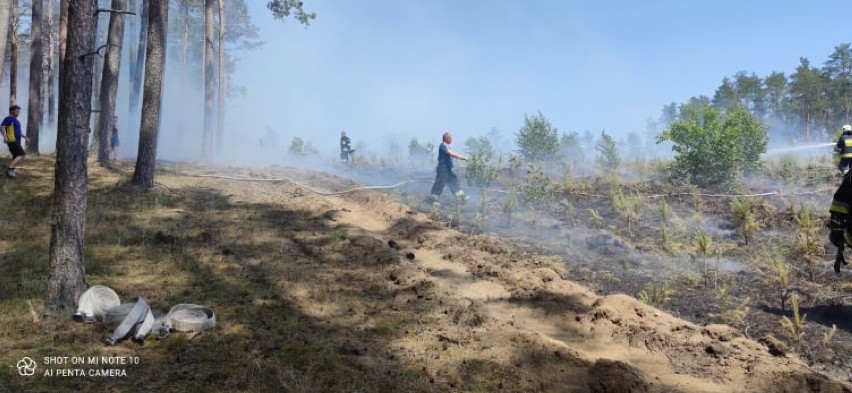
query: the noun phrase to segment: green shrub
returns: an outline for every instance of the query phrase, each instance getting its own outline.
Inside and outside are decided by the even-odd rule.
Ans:
[[[549,206],[554,197],[552,180],[540,169],[531,165],[528,169],[521,188],[521,200],[531,206]]]
[[[595,161],[598,167],[607,172],[614,171],[619,167],[621,160],[617,150],[616,144],[612,137],[602,130],[601,138],[594,148],[599,153]]]
[[[658,142],[669,141],[673,143],[672,150],[677,154],[671,166],[672,176],[702,187],[715,187],[730,188],[735,185],[738,174],[744,171],[749,172],[758,170],[762,165],[759,158],[760,154],[765,152],[768,140],[767,127],[744,108],[740,106],[735,106],[724,112],[711,106],[694,104],[681,106],[680,120],[675,122],[659,137]]]
[[[470,159],[466,168],[466,177],[468,185],[480,187],[488,187],[496,180],[498,173],[496,167],[492,166],[488,163],[489,159],[477,154],[473,154]]]
[[[661,286],[654,282],[648,284],[637,294],[637,298],[645,304],[657,307],[662,305],[669,301],[674,293],[674,291],[669,288],[668,282],[664,281]]]
[[[531,117],[525,115],[524,125],[518,132],[516,141],[521,155],[525,158],[532,160],[546,160],[551,159],[557,155],[559,151],[559,141],[557,131],[545,117],[540,112],[536,115]]]
[[[729,204],[733,218],[733,222],[736,224],[738,232],[744,237],[746,245],[748,245],[753,236],[762,228],[763,224],[757,220],[752,202],[748,198],[742,197],[744,198],[735,198],[731,200]]]

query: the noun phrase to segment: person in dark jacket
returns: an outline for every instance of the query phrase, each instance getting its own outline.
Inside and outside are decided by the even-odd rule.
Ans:
[[[847,124],[842,127],[843,131],[837,142],[835,149],[835,153],[840,159],[838,166],[838,168],[844,175],[849,171],[852,166],[852,125]]]

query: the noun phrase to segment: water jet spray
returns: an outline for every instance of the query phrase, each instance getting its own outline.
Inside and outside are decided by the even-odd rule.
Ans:
[[[769,149],[766,153],[767,155],[776,154],[781,154],[797,152],[801,151],[806,150],[816,149],[825,147],[834,146],[836,143],[816,143],[818,144],[813,144],[794,146],[789,146],[778,148]]]

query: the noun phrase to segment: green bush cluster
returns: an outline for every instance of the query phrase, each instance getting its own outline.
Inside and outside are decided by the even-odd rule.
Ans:
[[[669,141],[673,143],[672,150],[677,153],[671,166],[672,176],[702,187],[711,187],[732,188],[736,183],[737,177],[740,173],[758,171],[761,167],[760,154],[765,153],[768,141],[767,127],[742,106],[734,106],[724,111],[708,105],[687,104],[680,107],[680,120],[673,123],[659,138],[658,142]]]
[[[468,185],[480,187],[488,187],[497,179],[498,173],[497,168],[489,164],[488,159],[478,154],[475,154],[471,156],[466,169],[466,177]]]
[[[621,159],[618,152],[616,144],[613,138],[604,131],[602,131],[600,140],[595,147],[596,151],[599,153],[595,161],[598,167],[607,172],[613,171],[617,169],[621,163]]]
[[[531,206],[547,206],[552,202],[554,197],[553,186],[551,179],[540,169],[530,164],[523,182],[520,187],[521,200]]]
[[[531,160],[546,160],[554,158],[559,152],[559,143],[558,132],[546,118],[540,112],[536,115],[532,116],[525,116],[524,125],[519,131],[516,137],[516,142],[519,149],[519,153],[525,158]]]

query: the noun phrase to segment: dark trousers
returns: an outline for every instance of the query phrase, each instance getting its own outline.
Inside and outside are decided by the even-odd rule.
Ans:
[[[438,165],[436,171],[436,178],[430,193],[436,196],[440,196],[446,184],[450,189],[454,194],[461,190],[459,185],[458,178],[451,168],[445,165]]]
[[[842,173],[846,169],[850,169],[850,166],[852,166],[852,158],[842,158],[839,163],[838,168]]]

